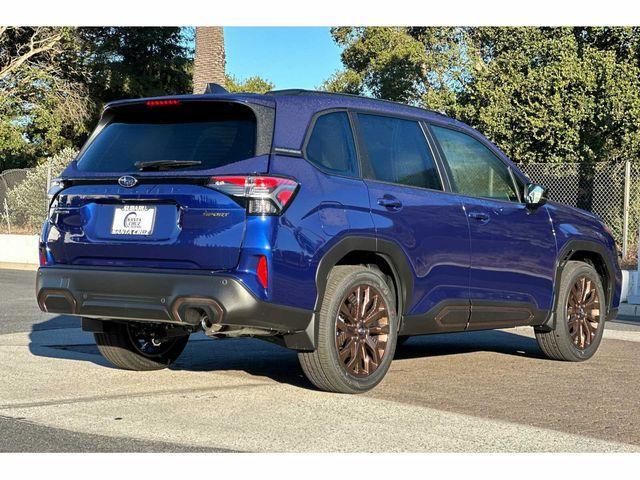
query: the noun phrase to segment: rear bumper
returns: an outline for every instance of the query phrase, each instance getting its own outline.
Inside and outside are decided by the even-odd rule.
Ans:
[[[207,273],[187,273],[171,271],[138,271],[134,272],[115,269],[46,267],[38,269],[36,290],[38,305],[44,312],[74,315],[91,318],[162,322],[185,325],[192,325],[184,315],[185,309],[194,306],[201,308],[214,317],[216,322],[224,325],[267,329],[282,333],[291,333],[306,330],[312,318],[312,312],[306,310],[264,302],[257,298],[236,277]]]

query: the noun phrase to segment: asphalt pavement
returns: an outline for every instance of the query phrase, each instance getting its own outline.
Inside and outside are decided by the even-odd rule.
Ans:
[[[212,451],[464,451],[468,452],[569,451],[640,451],[640,388],[640,324],[634,316],[609,323],[599,353],[588,362],[574,364],[547,360],[541,354],[529,328],[414,337],[400,348],[385,380],[377,388],[363,395],[338,395],[316,391],[303,376],[295,352],[255,339],[212,340],[196,334],[172,369],[156,372],[130,372],[113,369],[99,354],[90,334],[80,331],[78,319],[41,313],[34,301],[35,271],[0,270],[0,451],[136,451],[169,452]]]

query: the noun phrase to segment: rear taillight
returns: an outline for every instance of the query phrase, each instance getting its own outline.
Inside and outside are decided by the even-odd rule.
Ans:
[[[217,176],[212,178],[208,186],[228,195],[246,199],[247,203],[247,213],[251,215],[279,215],[292,200],[299,184],[293,180],[287,178],[268,176]]]

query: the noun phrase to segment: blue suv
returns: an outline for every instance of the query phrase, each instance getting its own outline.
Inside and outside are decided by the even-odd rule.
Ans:
[[[546,188],[532,183],[498,148],[469,126],[431,111],[376,99],[289,89],[261,95],[220,93],[119,101],[107,105],[97,127],[77,157],[52,187],[49,216],[42,231],[36,300],[43,311],[80,316],[83,330],[93,332],[101,353],[116,366],[137,371],[168,367],[181,354],[191,333],[202,331],[211,337],[256,337],[296,350],[305,374],[320,390],[353,393],[369,390],[385,377],[397,345],[412,335],[532,326],[542,352],[554,360],[581,361],[593,356],[602,338],[605,321],[615,316],[619,305],[621,276],[614,240],[602,222],[593,214],[547,201]]]

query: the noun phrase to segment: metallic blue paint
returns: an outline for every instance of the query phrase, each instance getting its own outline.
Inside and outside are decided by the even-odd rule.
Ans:
[[[481,301],[508,304],[528,304],[533,312],[540,310],[551,310],[553,306],[553,285],[556,268],[556,243],[550,218],[545,207],[531,210],[521,203],[466,197],[461,197],[469,220],[471,253],[470,296],[472,305],[477,301]],[[477,314],[471,310],[470,327],[478,321]],[[482,218],[477,218],[477,213],[482,214]]]
[[[414,295],[409,304],[404,307],[407,314],[420,314],[428,311],[440,302],[448,300],[456,300],[462,303],[469,301],[469,276],[470,256],[468,223],[459,197],[445,192],[401,186],[368,180],[367,184],[377,237],[398,243],[408,259],[414,274]],[[384,198],[395,198],[403,205],[398,209],[380,206],[377,201]]]
[[[43,228],[42,240],[47,249],[48,265],[88,266],[222,271],[244,283],[258,298],[277,304],[313,310],[316,304],[319,263],[342,239],[354,237],[385,240],[397,246],[406,259],[413,278],[413,293],[404,307],[404,314],[419,315],[430,311],[442,302],[452,301],[469,306],[471,329],[474,321],[471,305],[476,301],[523,304],[545,311],[552,310],[558,255],[572,240],[588,241],[603,249],[614,272],[613,309],[618,307],[621,281],[614,241],[594,215],[552,203],[531,212],[523,204],[464,197],[455,194],[325,174],[301,157],[272,154],[253,158],[218,169],[203,171],[140,172],[134,176],[144,181],[129,189],[117,185],[118,172],[100,174],[78,171],[73,163],[63,173],[62,178],[85,181],[63,189],[54,202],[53,215]],[[276,108],[273,148],[301,149],[310,120],[319,111],[336,108],[358,109],[451,126],[468,132],[488,144],[513,170],[522,183],[529,181],[506,156],[470,127],[438,114],[406,106],[355,97],[309,94],[254,95],[248,94],[196,96],[265,105]],[[203,177],[222,174],[266,173],[294,178],[300,185],[296,196],[281,216],[261,217],[246,216],[245,207],[223,194],[202,186],[166,179],[178,177]],[[156,230],[146,238],[123,238],[110,234],[114,205],[136,201],[157,206]],[[261,254],[267,257],[270,284],[264,289],[254,274]],[[398,199],[399,208],[377,204],[380,199]],[[486,214],[485,221],[468,217],[469,212]]]

